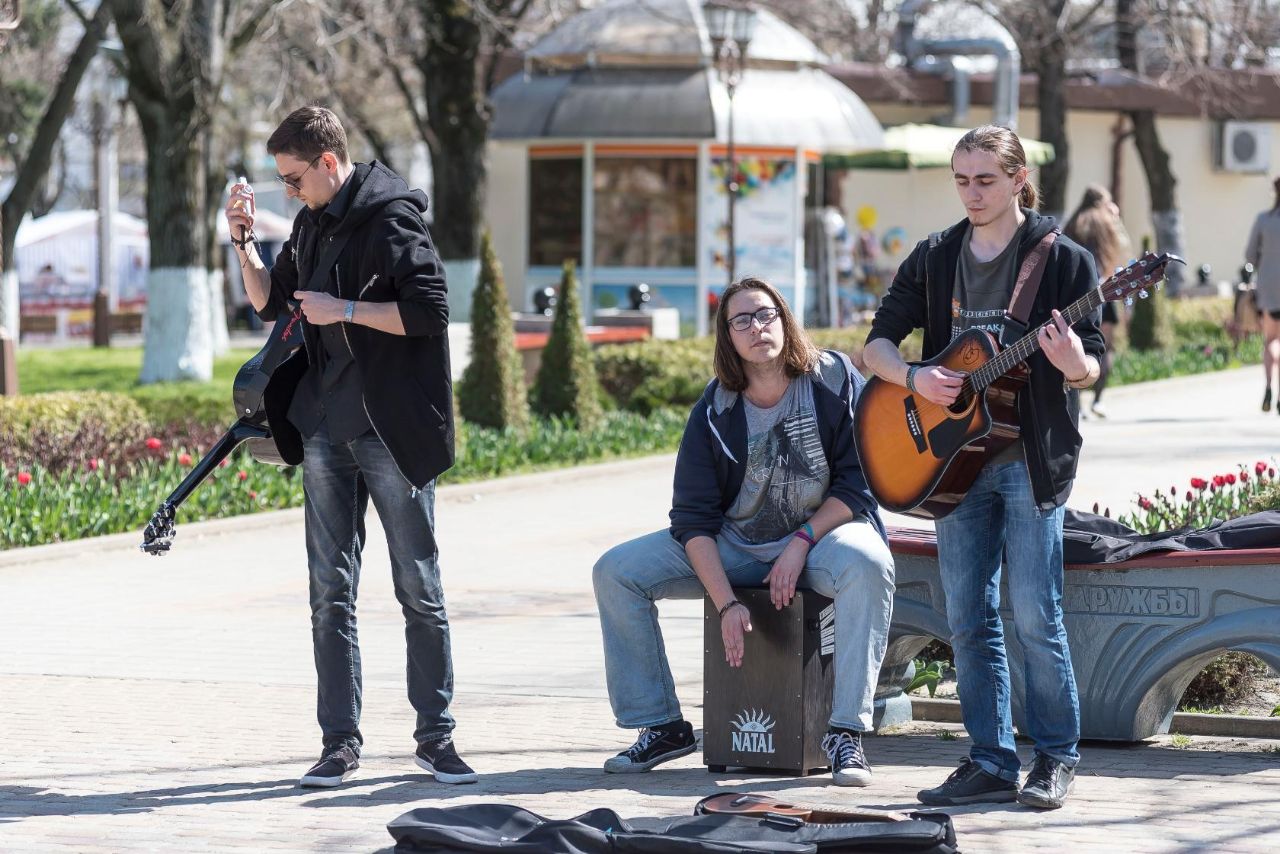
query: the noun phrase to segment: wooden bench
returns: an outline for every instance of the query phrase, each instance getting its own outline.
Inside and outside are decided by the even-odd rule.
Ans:
[[[1189,682],[1213,659],[1230,650],[1251,654],[1280,670],[1280,548],[1151,553],[1117,564],[1066,565],[1063,608],[1081,707],[1082,738],[1132,742],[1167,732],[1178,703]],[[896,589],[889,647],[881,674],[881,685],[908,682],[912,660],[932,638],[947,641],[948,632],[934,531],[890,528],[890,541],[896,564]],[[1014,723],[1023,721],[1024,667],[1010,612],[1001,607],[1012,682]],[[1007,587],[1002,585],[1001,602],[1008,603]]]

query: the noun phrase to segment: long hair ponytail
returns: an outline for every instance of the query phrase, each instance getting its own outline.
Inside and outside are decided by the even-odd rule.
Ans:
[[[958,152],[985,151],[994,155],[1000,168],[1011,177],[1027,166],[1025,151],[1017,134],[1005,127],[996,125],[984,125],[968,131],[958,142],[953,151],[953,157]],[[1019,194],[1019,202],[1022,207],[1035,210],[1039,202],[1038,190],[1028,176]]]

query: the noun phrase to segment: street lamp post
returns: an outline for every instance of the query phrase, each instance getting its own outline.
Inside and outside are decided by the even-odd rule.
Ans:
[[[703,7],[712,49],[712,57],[718,78],[726,90],[729,101],[727,132],[727,155],[725,187],[728,198],[727,225],[727,250],[726,265],[729,285],[736,279],[735,202],[739,190],[734,131],[734,96],[745,69],[747,49],[753,35],[756,22],[755,8],[742,5],[729,5],[723,2],[710,2]]]

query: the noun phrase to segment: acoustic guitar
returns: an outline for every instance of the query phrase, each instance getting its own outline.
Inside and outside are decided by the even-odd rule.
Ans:
[[[1038,336],[1041,326],[1029,332],[1017,342],[1001,351],[992,333],[974,328],[959,334],[936,358],[916,363],[925,367],[940,366],[965,374],[958,398],[951,406],[937,404],[894,383],[873,377],[862,391],[855,410],[854,431],[861,462],[873,495],[885,509],[932,520],[949,514],[960,503],[987,461],[1011,444],[1019,435],[1016,399],[1029,378],[1025,361],[1040,349]],[[1183,260],[1174,255],[1146,253],[1061,312],[1070,326],[1109,301],[1124,300],[1131,304],[1135,294],[1142,299],[1161,286],[1166,265]]]
[[[202,482],[242,443],[247,442],[250,453],[259,461],[280,466],[295,465],[301,460],[295,437],[274,436],[269,421],[281,424],[296,385],[306,366],[304,358],[291,359],[303,345],[303,317],[301,307],[292,306],[277,319],[265,344],[260,351],[240,368],[233,383],[233,401],[239,418],[197,463],[179,485],[160,505],[145,528],[141,549],[148,554],[160,556],[168,553],[176,532],[176,514],[179,507]],[[277,417],[269,420],[268,412]]]

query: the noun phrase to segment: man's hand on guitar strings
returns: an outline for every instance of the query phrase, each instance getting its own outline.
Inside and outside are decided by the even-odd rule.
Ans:
[[[1059,311],[1055,308],[1052,312],[1052,320],[1044,325],[1038,333],[1038,342],[1049,361],[1061,372],[1068,382],[1079,382],[1091,373],[1091,367],[1084,351],[1081,339],[1067,323]]]
[[[959,372],[940,366],[924,366],[917,371],[914,378],[914,384],[917,392],[931,402],[943,406],[949,406],[954,403],[958,396],[967,373]]]

